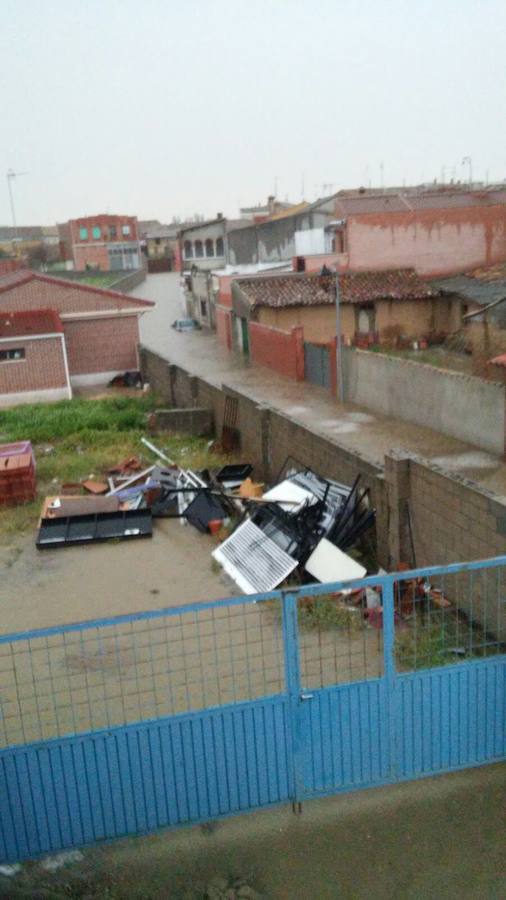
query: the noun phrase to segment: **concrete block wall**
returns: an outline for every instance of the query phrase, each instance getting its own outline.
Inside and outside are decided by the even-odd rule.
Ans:
[[[221,433],[225,396],[232,396],[238,399],[238,424],[244,458],[254,464],[254,477],[267,481],[276,477],[288,456],[328,477],[350,484],[360,473],[362,486],[370,488],[371,499],[376,510],[378,562],[386,568],[395,569],[400,562],[422,567],[506,555],[506,501],[459,476],[451,474],[424,459],[402,451],[390,451],[382,468],[358,453],[349,450],[323,435],[266,406],[259,405],[245,395],[226,385],[218,386],[184,372],[150,351],[140,350],[144,376],[170,405],[171,387],[169,369],[178,369],[180,390],[186,378],[185,394],[188,406],[201,406],[213,410],[217,436]],[[407,513],[409,508],[415,554],[413,558]],[[179,393],[176,405],[182,405]]]
[[[439,369],[430,365],[377,353],[344,347],[343,354],[346,399],[375,411],[428,427],[496,454],[503,455],[505,451],[506,392],[504,386],[460,373]]]
[[[450,474],[428,461],[416,456],[394,451],[387,455],[385,469],[387,482],[390,564],[395,569],[400,561],[419,567],[483,559],[506,554],[506,501],[459,476]],[[495,601],[497,593],[496,572],[446,578],[444,587],[450,598],[474,620],[501,639],[506,641],[506,604],[496,608]],[[414,549],[414,560],[408,521],[408,508],[411,518],[411,532]]]

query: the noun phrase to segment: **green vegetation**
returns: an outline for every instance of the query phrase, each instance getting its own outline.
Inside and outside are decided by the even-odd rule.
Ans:
[[[121,278],[122,273],[102,273],[84,274],[78,279],[73,279],[71,280],[76,281],[96,287],[103,288],[108,288]]]
[[[470,356],[463,353],[459,353],[443,348],[436,347],[423,350],[412,350],[392,349],[382,346],[370,347],[371,352],[379,353],[390,356],[410,360],[440,368],[464,373],[468,374],[472,374],[472,360]]]
[[[426,619],[417,616],[407,622],[404,628],[396,628],[395,653],[398,668],[403,671],[409,671],[446,665],[502,652],[501,646],[493,642],[487,642],[487,636],[476,622],[471,622],[455,608],[447,610],[432,610]]]
[[[337,629],[351,631],[361,631],[364,627],[361,611],[347,608],[332,594],[326,594],[315,597],[302,598],[299,602],[298,609],[298,617],[299,625],[303,628],[323,630]]]
[[[20,406],[0,412],[0,443],[30,439],[34,446],[37,468],[38,498],[33,502],[14,507],[0,508],[0,535],[8,538],[34,527],[40,513],[41,501],[44,496],[57,493],[62,482],[79,480],[94,475],[100,478],[108,468],[133,455],[138,456],[147,467],[156,462],[156,458],[141,444],[140,437],[147,434],[147,422],[149,414],[158,404],[155,395],[143,395],[138,397],[121,396],[97,400],[77,399],[50,404]],[[205,439],[164,433],[154,438],[156,444],[174,461],[188,468],[218,467],[224,464],[224,456],[210,452]]]

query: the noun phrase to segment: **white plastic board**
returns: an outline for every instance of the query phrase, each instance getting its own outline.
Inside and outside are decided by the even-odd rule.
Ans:
[[[322,538],[308,559],[305,566],[306,571],[322,583],[351,580],[361,578],[366,575],[366,569],[325,538]]]

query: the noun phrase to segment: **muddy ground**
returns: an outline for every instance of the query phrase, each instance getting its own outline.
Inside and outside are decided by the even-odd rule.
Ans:
[[[156,520],[151,538],[38,551],[35,546],[35,532],[24,535],[7,546],[0,546],[0,570],[3,574],[0,584],[0,633],[6,633],[74,622],[237,595],[238,590],[226,576],[211,566],[211,552],[217,543],[209,536],[201,534],[191,526],[182,526],[177,520]]]
[[[506,871],[504,853],[506,766],[495,765],[390,787],[353,793],[304,803],[302,816],[294,816],[288,806],[227,819],[216,823],[117,842],[85,852],[83,860],[50,876],[38,862],[27,865],[14,879],[0,878],[0,896],[14,900],[21,897],[82,897],[118,900],[202,900],[206,898],[259,897],[271,900],[493,900],[506,896]],[[212,892],[217,886],[247,884],[251,891],[229,893],[225,890]]]

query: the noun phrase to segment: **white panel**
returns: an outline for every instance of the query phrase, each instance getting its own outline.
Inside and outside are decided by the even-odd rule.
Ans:
[[[321,582],[326,583],[358,579],[366,576],[366,569],[325,538],[322,538],[308,559],[305,566],[306,570]]]
[[[259,528],[248,519],[234,531],[232,535],[211,554],[222,566],[225,571],[245,594],[249,594],[269,592],[279,585],[298,566],[298,561],[287,554]]]

